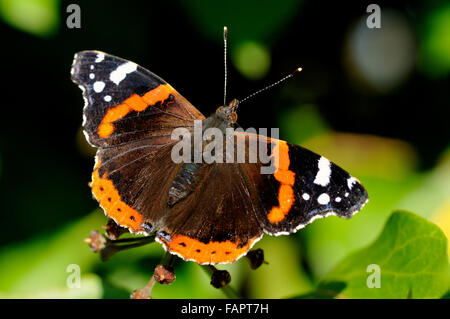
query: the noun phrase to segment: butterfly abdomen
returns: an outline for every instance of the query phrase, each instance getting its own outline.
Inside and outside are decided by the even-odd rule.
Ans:
[[[178,172],[169,189],[169,194],[167,202],[168,206],[172,206],[192,192],[195,186],[196,182],[196,171],[200,168],[201,164],[195,163],[186,163],[181,166]]]

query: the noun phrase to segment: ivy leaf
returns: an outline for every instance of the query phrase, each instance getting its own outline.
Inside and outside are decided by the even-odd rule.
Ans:
[[[388,220],[380,236],[369,246],[346,257],[325,279],[321,285],[325,285],[330,282],[343,282],[347,286],[339,293],[339,297],[354,298],[440,298],[449,288],[448,279],[449,267],[447,253],[447,240],[444,234],[436,225],[413,213],[399,211],[393,213]]]

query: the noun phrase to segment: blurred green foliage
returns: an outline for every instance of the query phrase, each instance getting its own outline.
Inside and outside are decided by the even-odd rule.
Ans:
[[[234,54],[234,59],[236,68],[245,76],[250,79],[255,79],[262,78],[268,71],[270,67],[270,56],[268,50],[260,44],[255,42],[244,42],[235,49]]]
[[[281,1],[275,4],[270,0],[255,0],[241,1],[237,0],[221,1],[183,0],[182,3],[186,14],[191,17],[191,21],[196,25],[198,30],[206,36],[212,41],[222,41],[221,37],[217,37],[217,26],[228,26],[230,30],[239,30],[239,33],[235,33],[229,38],[231,50],[238,44],[248,40],[260,41],[267,40],[274,43],[274,40],[283,30],[293,18],[302,5],[303,1],[291,0]]]
[[[59,12],[60,4],[60,0],[0,0],[0,17],[8,23],[20,30],[42,37],[47,37],[56,34],[60,23],[60,17]]]
[[[220,55],[221,29],[226,24],[232,32],[229,38],[230,58],[235,83],[255,82],[267,76],[281,76],[304,63],[304,72],[281,89],[279,99],[261,101],[241,110],[244,121],[251,115],[253,126],[261,126],[254,113],[263,113],[279,127],[283,139],[302,145],[329,158],[359,178],[368,190],[370,201],[364,209],[350,220],[330,217],[316,221],[296,235],[273,238],[266,235],[255,247],[264,249],[268,264],[251,271],[245,257],[232,264],[217,267],[230,271],[232,278],[231,284],[242,296],[258,298],[290,298],[294,296],[314,298],[348,297],[355,298],[439,298],[449,289],[447,239],[450,235],[450,151],[438,147],[448,142],[445,135],[425,136],[430,130],[409,125],[406,111],[413,112],[418,107],[402,106],[399,102],[425,88],[415,82],[421,76],[410,71],[391,95],[372,91],[357,80],[345,77],[345,70],[333,65],[352,56],[342,53],[344,38],[327,38],[341,12],[330,11],[331,18],[309,17],[308,31],[294,28],[294,20],[307,19],[312,1],[215,1],[188,0],[172,5],[173,22],[182,37],[187,30],[192,41],[205,41]],[[94,229],[99,229],[107,222],[100,208],[90,213],[88,185],[93,150],[87,146],[80,129],[81,98],[70,90],[73,84],[68,81],[62,84],[62,94],[73,99],[76,109],[58,107],[38,116],[42,122],[54,112],[57,123],[77,119],[73,128],[73,150],[60,146],[70,144],[67,139],[52,141],[56,136],[53,126],[49,133],[52,145],[35,133],[45,127],[30,127],[29,135],[18,137],[25,153],[16,152],[17,146],[8,149],[6,141],[15,140],[9,131],[1,137],[0,182],[9,181],[1,190],[23,215],[19,229],[5,229],[11,239],[0,247],[0,298],[128,298],[131,292],[145,285],[165,251],[156,243],[120,253],[103,264],[82,240]],[[77,37],[61,27],[61,11],[68,3],[46,0],[0,0],[0,16],[4,24],[12,27],[4,33],[19,37],[18,30],[37,37],[26,40],[43,50],[37,53],[40,63],[19,57],[19,62],[37,73],[67,79],[73,52],[80,49],[103,48],[105,41],[116,40],[117,22],[111,17],[107,28],[97,22],[100,16],[112,16],[116,6],[96,6],[91,2],[84,2],[81,34],[84,41],[67,44]],[[418,71],[442,81],[427,83],[429,87],[444,88],[435,94],[428,94],[413,116],[431,114],[434,129],[449,130],[438,121],[449,121],[438,112],[448,100],[448,76],[450,68],[449,5],[437,0],[430,6],[414,3],[415,12],[421,14],[422,24],[414,23],[418,44]],[[188,59],[173,42],[164,42],[167,48],[158,43],[175,34],[166,31],[167,12],[157,21],[157,8],[148,14],[156,20],[151,42],[146,36],[147,20],[133,17],[119,26],[124,28],[123,41],[110,47],[119,52],[123,47],[136,54],[150,42],[152,55],[164,50],[167,60],[179,59],[173,66],[178,73],[180,64],[187,64]],[[225,293],[210,286],[208,277],[198,264],[177,260],[175,264],[176,281],[170,286],[156,285],[152,293],[153,298],[225,298]],[[368,264],[380,264],[382,274],[382,289],[369,289],[366,285]],[[17,171],[12,171],[13,163],[29,158],[29,154],[39,154],[32,159],[39,170],[24,170],[28,179],[16,181]],[[81,288],[67,288],[68,266],[75,264],[81,268]],[[428,156],[431,144],[435,145],[440,158],[422,170],[421,161]],[[408,139],[416,130],[423,147],[420,151]],[[312,46],[321,44],[319,62],[312,59]],[[365,8],[358,8],[357,20],[345,22],[345,28],[364,17]],[[337,91],[341,104],[331,95],[333,110],[325,93]],[[356,87],[357,94],[343,95],[342,87]],[[202,61],[193,65],[195,72],[210,65]],[[19,230],[24,233],[35,231],[25,240],[15,235]],[[84,155],[89,158],[89,169],[79,165]],[[39,38],[56,37],[53,47]],[[338,114],[343,124],[337,127],[332,124]],[[365,127],[380,128],[378,137]],[[53,69],[40,69],[40,64],[57,66]],[[400,110],[401,120],[395,119],[393,110]],[[402,212],[390,213],[398,209],[411,211],[418,215]],[[212,54],[208,52],[195,53],[203,58]],[[303,51],[309,52],[308,59],[301,60]],[[319,23],[326,25],[322,34],[318,27]],[[193,72],[183,71],[186,75],[190,81]],[[49,158],[55,158],[50,167],[46,165]],[[80,210],[78,218],[74,217],[73,210]],[[71,40],[61,42],[60,34]],[[38,97],[49,103],[47,95]],[[378,113],[383,121],[373,119]],[[126,13],[115,16],[125,19]],[[302,40],[305,46],[296,47]]]
[[[421,56],[421,65],[424,72],[435,77],[441,77],[447,75],[450,71],[450,4],[446,3],[435,8],[432,12],[428,14],[425,24],[425,30],[422,35],[424,44],[422,47]]]

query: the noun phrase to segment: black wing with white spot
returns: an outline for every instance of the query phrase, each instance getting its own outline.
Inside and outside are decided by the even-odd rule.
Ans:
[[[349,218],[359,211],[368,202],[368,194],[360,182],[344,170],[324,157],[299,146],[280,141],[279,153],[280,159],[280,169],[278,173],[266,175],[251,173],[257,171],[249,164],[243,165],[250,192],[254,191],[255,202],[262,208],[257,216],[261,226],[265,232],[271,235],[285,235],[293,233],[311,223],[316,219],[332,215]]]
[[[91,145],[98,147],[108,147],[112,145],[120,145],[150,138],[167,137],[173,127],[187,127],[192,126],[195,119],[204,119],[203,115],[164,80],[133,62],[98,51],[82,51],[75,55],[71,71],[72,80],[82,89],[85,102],[83,113],[83,126],[86,137]]]

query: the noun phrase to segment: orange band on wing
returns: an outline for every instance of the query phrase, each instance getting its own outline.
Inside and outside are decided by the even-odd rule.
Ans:
[[[295,173],[289,170],[290,163],[289,154],[289,146],[285,141],[277,140],[273,152],[274,156],[277,156],[275,163],[277,169],[274,175],[275,179],[280,183],[278,198],[279,206],[274,206],[269,213],[268,216],[269,221],[274,224],[283,220],[289,212],[294,202],[294,193],[293,188],[295,181]]]
[[[170,242],[162,238],[160,238],[163,243],[169,252],[179,254],[183,259],[192,260],[198,263],[203,264],[231,263],[243,255],[245,255],[252,246],[260,237],[251,238],[246,244],[239,248],[239,243],[234,243],[230,241],[218,242],[212,241],[208,243],[204,243],[198,240],[182,235],[175,235]]]
[[[170,95],[176,92],[170,85],[166,84],[162,84],[154,89],[144,94],[142,97],[136,94],[134,94],[122,103],[108,110],[101,123],[98,128],[98,135],[103,138],[106,138],[110,136],[114,130],[113,122],[118,120],[122,118],[132,111],[140,112],[145,110],[149,105],[154,105],[159,102],[163,103],[162,102],[167,99]]]
[[[104,177],[100,177],[98,169],[95,169],[92,175],[92,190],[93,194],[107,215],[115,220],[115,222],[122,226],[127,227],[133,232],[137,232],[142,230],[141,226],[142,222],[142,215],[134,209],[122,201],[120,196],[112,181]]]

